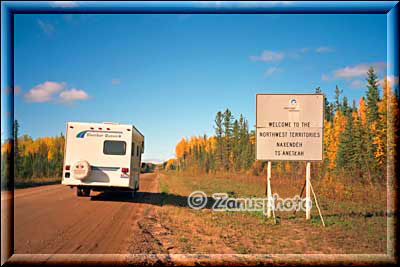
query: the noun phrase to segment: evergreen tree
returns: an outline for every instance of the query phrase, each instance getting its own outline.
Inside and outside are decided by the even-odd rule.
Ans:
[[[242,150],[240,142],[240,130],[239,121],[235,119],[233,124],[232,133],[232,152],[233,166],[235,171],[240,171],[241,163],[241,150]]]
[[[343,98],[343,102],[341,106],[341,112],[346,116],[348,116],[351,111],[349,106],[347,97],[345,95]]]
[[[218,112],[217,112],[215,120],[215,128],[214,126],[216,137],[216,166],[218,169],[222,168],[223,164],[223,153],[224,149],[223,130],[223,115],[220,111]]]
[[[223,115],[224,136],[224,151],[223,155],[224,169],[229,171],[230,167],[230,161],[232,146],[231,140],[232,138],[232,122],[233,118],[230,110],[226,109]]]
[[[356,101],[357,100],[353,99],[352,104],[351,112],[357,112]]]
[[[343,91],[339,89],[338,85],[336,85],[335,92],[335,100],[334,111],[336,112],[341,110],[341,107],[340,96]]]
[[[249,138],[248,126],[248,122],[244,118],[242,114],[241,113],[239,121],[240,135],[240,142],[241,156],[240,154],[241,160],[241,167],[244,171],[245,170],[249,169],[254,159],[252,158],[251,153],[251,146]]]
[[[333,107],[331,103],[328,100],[326,96],[318,86],[315,90],[316,95],[317,94],[321,94],[322,92],[324,99],[324,119],[328,121],[332,121],[333,115]]]
[[[339,170],[343,172],[347,172],[344,170],[352,170],[351,166],[352,162],[351,159],[353,159],[354,155],[354,147],[353,138],[354,140],[353,131],[353,119],[352,115],[349,111],[346,115],[345,113],[346,119],[346,125],[344,131],[340,134],[336,161],[336,165]]]
[[[381,175],[379,171],[378,164],[375,159],[375,155],[377,150],[377,146],[374,142],[374,137],[378,135],[380,125],[378,124],[379,116],[378,108],[379,96],[378,78],[376,73],[373,67],[369,67],[367,74],[367,81],[366,104],[366,115],[367,137],[366,143],[367,145],[367,164],[372,182],[376,181]]]
[[[364,139],[365,135],[365,131],[363,126],[361,120],[356,111],[354,111],[353,116],[353,154],[351,158],[352,165],[354,176],[362,178],[364,174],[368,174],[368,170],[366,162],[366,145]]]
[[[378,120],[379,116],[378,112],[379,92],[379,86],[378,88],[379,81],[376,73],[373,67],[368,68],[367,77],[367,90],[366,95],[367,117],[367,121],[368,125],[372,125],[373,122]]]

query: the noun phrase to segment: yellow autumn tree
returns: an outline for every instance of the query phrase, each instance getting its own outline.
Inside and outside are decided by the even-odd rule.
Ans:
[[[168,170],[172,170],[176,169],[176,159],[169,159],[166,164],[165,169]]]
[[[205,146],[205,151],[210,153],[214,151],[215,151],[216,145],[216,137],[212,136],[214,137],[210,137],[207,139],[206,148]]]
[[[396,149],[396,145],[399,137],[395,134],[398,132],[399,122],[399,104],[398,99],[394,93],[392,89],[392,84],[397,81],[393,80],[386,80],[386,84],[387,100],[388,103],[387,108],[387,160],[389,168],[388,169],[393,176],[394,172],[394,167],[396,163],[398,164],[397,160]]]
[[[362,126],[365,127],[366,125],[366,109],[365,100],[363,96],[361,99],[360,98],[358,113],[359,111],[359,116],[361,120]]]
[[[176,157],[179,159],[183,158],[184,156],[185,151],[187,151],[187,148],[188,144],[185,138],[182,138],[180,142],[176,145],[175,151],[176,153]]]
[[[1,152],[2,156],[3,154],[7,154],[11,153],[12,145],[12,143],[11,142],[7,142],[3,144],[2,144],[1,148]]]
[[[382,100],[378,102],[378,107],[379,119],[376,123],[371,125],[375,134],[372,140],[373,144],[376,146],[376,150],[374,153],[375,158],[376,158],[379,165],[382,166],[386,164],[386,154],[387,132],[387,118],[388,92],[389,88],[387,78],[385,78],[382,87],[383,91],[383,95]]]
[[[339,111],[337,111],[333,118],[333,122],[329,122],[325,121],[324,137],[325,155],[328,162],[328,169],[333,170],[336,166],[336,157],[337,157],[340,134],[344,131],[346,124],[346,117]]]

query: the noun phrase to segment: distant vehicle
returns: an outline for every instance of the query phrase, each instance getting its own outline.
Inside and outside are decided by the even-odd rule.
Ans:
[[[97,123],[67,122],[64,159],[62,184],[77,188],[77,196],[90,196],[90,191],[128,191],[134,196],[136,191],[139,190],[139,179],[141,163],[141,156],[144,151],[144,136],[132,125],[125,125],[114,123]]]

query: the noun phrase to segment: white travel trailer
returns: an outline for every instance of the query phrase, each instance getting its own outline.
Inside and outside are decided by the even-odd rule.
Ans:
[[[115,123],[97,123],[67,122],[62,184],[72,187],[77,187],[77,196],[89,196],[91,191],[131,191],[133,198],[135,193],[139,188],[139,179],[141,163],[141,156],[144,151],[144,136],[132,125],[123,125]]]

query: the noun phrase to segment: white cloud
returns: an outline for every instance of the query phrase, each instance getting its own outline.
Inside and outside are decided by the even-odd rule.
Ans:
[[[281,71],[281,69],[277,67],[271,67],[269,68],[265,71],[265,75],[268,76],[269,76],[277,72]]]
[[[85,91],[76,89],[66,89],[66,83],[64,82],[60,83],[56,82],[47,81],[42,84],[37,85],[24,95],[25,100],[28,102],[32,102],[41,103],[53,101],[55,103],[71,103],[75,101],[84,100],[88,99],[89,97]]]
[[[318,53],[323,53],[332,52],[335,50],[331,47],[326,46],[322,46],[315,49],[317,50],[314,50]]]
[[[29,102],[40,102],[38,103],[51,101],[54,94],[61,91],[64,87],[66,83],[60,83],[47,81],[42,84],[40,84],[31,89],[29,92],[24,95],[25,99]]]
[[[111,83],[114,85],[117,85],[121,83],[121,80],[119,79],[112,79]]]
[[[250,56],[250,59],[254,61],[261,61],[265,62],[272,61],[279,61],[283,59],[284,57],[284,53],[282,52],[277,52],[266,50],[264,50],[260,56]]]
[[[335,70],[333,74],[335,78],[339,78],[350,79],[355,77],[366,76],[368,70],[370,66],[373,66],[377,72],[379,72],[383,70],[386,66],[386,64],[381,62],[380,63],[366,64],[360,64],[353,66],[347,66],[341,69]]]
[[[53,1],[52,0],[51,5],[57,7],[69,8],[78,6],[78,5],[77,1]]]
[[[47,23],[40,19],[38,19],[37,22],[39,26],[42,30],[45,33],[49,35],[53,33],[55,29],[53,25],[49,23]]]
[[[369,67],[370,66],[362,64],[360,65],[359,65],[352,67],[347,66],[347,67],[334,71],[334,77],[339,78],[350,78],[357,77],[361,76],[366,75],[367,71]]]
[[[82,90],[73,89],[69,90],[65,90],[60,93],[59,98],[61,102],[66,103],[71,103],[75,101],[79,101],[88,99],[89,97],[89,95],[84,91]]]
[[[359,80],[353,80],[350,85],[350,87],[355,88],[360,88],[365,87],[366,83],[365,81]]]
[[[330,79],[329,75],[325,74],[322,74],[321,78],[323,81],[327,81],[330,80]]]

